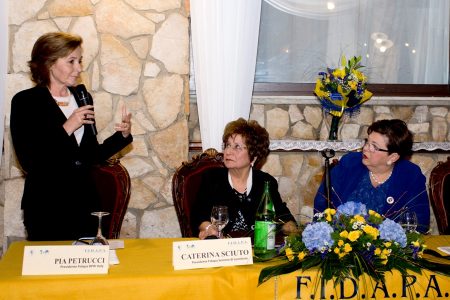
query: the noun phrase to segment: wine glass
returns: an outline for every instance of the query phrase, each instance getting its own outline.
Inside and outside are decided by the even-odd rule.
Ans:
[[[405,211],[401,216],[400,222],[405,231],[405,233],[412,233],[416,232],[417,224],[417,216],[415,212],[413,211]]]
[[[223,238],[222,229],[228,224],[229,220],[228,211],[228,207],[226,206],[215,206],[212,208],[211,217],[211,222],[218,230],[218,238]]]
[[[102,234],[102,226],[101,228],[102,221],[102,217],[111,214],[108,212],[93,212],[90,214],[98,217],[98,228],[96,237],[92,240],[90,244],[93,245],[109,245],[108,241],[107,240]]]

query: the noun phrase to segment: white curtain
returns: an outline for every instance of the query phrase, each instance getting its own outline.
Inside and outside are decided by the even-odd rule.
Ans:
[[[261,0],[191,0],[191,25],[192,47],[198,110],[203,149],[212,148],[221,149],[223,129],[227,123],[240,117],[248,119],[250,111],[255,69],[261,6]]]
[[[342,54],[348,57],[355,55],[363,57],[364,72],[372,83],[448,84],[449,27],[448,25],[450,0],[380,0],[374,1],[358,0],[264,0],[262,11],[256,82],[315,82],[318,72],[323,70],[325,66],[336,67]],[[382,43],[377,43],[375,37],[382,37]],[[381,46],[387,46],[383,50]]]
[[[8,7],[8,1],[0,1],[0,57],[0,118],[1,122],[0,129],[0,141],[3,143],[5,120],[4,112],[5,110],[6,84],[8,53],[9,38],[8,37],[8,13],[7,15]],[[0,147],[0,158],[2,155],[3,147]]]
[[[335,1],[325,0],[264,0],[268,3],[279,10],[290,14],[295,15],[302,17],[317,19],[323,18],[327,18],[332,15],[354,8],[358,6],[358,0],[339,0]],[[330,5],[334,5],[332,10]]]

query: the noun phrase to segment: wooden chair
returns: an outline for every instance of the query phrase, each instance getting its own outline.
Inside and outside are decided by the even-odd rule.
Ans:
[[[191,228],[191,209],[195,203],[200,185],[202,174],[206,169],[224,167],[223,160],[223,154],[212,148],[211,148],[204,151],[204,152],[193,157],[191,161],[183,162],[181,166],[174,172],[172,183],[172,195],[181,231],[183,237],[193,237],[198,235],[198,228]]]
[[[115,239],[119,238],[122,224],[128,205],[130,197],[131,182],[129,174],[125,167],[120,162],[118,159],[107,160],[106,164],[99,165],[94,168],[93,175],[94,180],[97,186],[97,191],[101,200],[101,210],[111,213],[102,219],[102,225],[103,235],[108,239]]]
[[[449,224],[450,220],[450,155],[445,162],[439,162],[432,170],[430,174],[429,181],[429,195],[432,207],[435,214],[439,232],[441,234],[450,234],[450,228]]]

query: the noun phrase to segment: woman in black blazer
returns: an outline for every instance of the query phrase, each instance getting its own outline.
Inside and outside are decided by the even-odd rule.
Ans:
[[[106,160],[132,142],[131,127],[131,115],[123,109],[121,123],[115,126],[116,132],[101,144],[97,142],[92,97],[84,90],[84,95],[91,101],[87,106],[80,97],[79,87],[76,87],[82,69],[81,62],[82,58],[81,37],[61,32],[56,32],[42,35],[34,45],[29,63],[32,79],[37,86],[18,93],[12,98],[10,124],[12,139],[17,157],[26,175],[22,201],[23,216],[28,240],[71,240],[86,236],[95,236],[97,217],[91,216],[91,212],[99,209],[99,201],[90,173],[93,165]]]

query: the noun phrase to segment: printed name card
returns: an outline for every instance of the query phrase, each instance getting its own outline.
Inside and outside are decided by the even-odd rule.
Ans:
[[[244,238],[217,239],[207,240],[195,240],[189,241],[173,242],[173,265],[175,270],[206,268],[222,266],[242,265],[253,264],[252,247],[250,237]]]
[[[25,246],[24,251],[22,271],[22,275],[56,275],[79,274],[107,274],[109,266],[109,245],[101,246],[74,246],[61,246]]]

